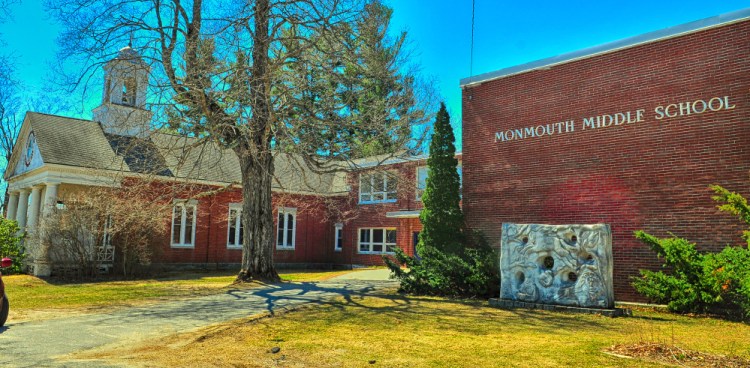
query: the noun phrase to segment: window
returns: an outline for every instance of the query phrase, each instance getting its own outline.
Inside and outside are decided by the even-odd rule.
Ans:
[[[386,172],[374,172],[374,173],[360,174],[360,197],[359,199],[360,203],[372,203],[395,202],[396,200],[397,179],[393,174]]]
[[[110,265],[114,262],[115,251],[111,243],[112,237],[111,231],[113,226],[113,220],[111,215],[107,215],[104,222],[103,227],[102,242],[100,247],[96,247],[96,261],[100,263],[101,266]]]
[[[242,248],[244,234],[241,216],[242,212],[241,205],[237,204],[230,204],[229,210],[228,223],[228,227],[227,248],[231,248],[236,249]]]
[[[463,180],[462,165],[460,162],[457,166],[457,171],[459,178],[459,196],[463,197],[462,196],[462,190],[463,184],[462,186]]]
[[[104,223],[102,241],[102,247],[103,247],[107,248],[112,246],[111,241],[111,229],[113,224],[112,223],[112,217],[111,215],[107,215],[107,216]]]
[[[416,199],[420,201],[426,187],[426,181],[428,173],[428,170],[426,166],[422,166],[417,168],[417,178]],[[462,166],[460,163],[457,167],[457,171],[459,179],[459,196],[462,192]]]
[[[426,180],[428,171],[426,166],[421,166],[417,168],[417,178],[416,199],[420,201],[426,187]]]
[[[277,235],[277,249],[294,249],[295,244],[296,224],[296,208],[288,208],[280,207],[278,210]]]
[[[396,229],[378,228],[361,228],[359,231],[359,253],[392,253],[393,249],[396,245]]]
[[[122,103],[126,105],[135,106],[136,90],[136,77],[127,77],[123,83],[122,98]]]
[[[340,223],[335,225],[335,241],[334,250],[338,252],[342,250],[343,244],[343,224],[340,224]]]
[[[109,76],[106,78],[105,85],[105,92],[104,101],[105,103],[109,103],[110,102],[111,88],[111,79]]]
[[[196,203],[176,203],[173,208],[172,223],[172,247],[193,247],[194,243],[196,219]]]

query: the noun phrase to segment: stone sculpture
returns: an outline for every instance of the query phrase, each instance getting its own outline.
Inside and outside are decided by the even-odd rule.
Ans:
[[[612,241],[610,226],[606,224],[584,225],[552,225],[503,223],[502,230],[500,267],[501,275],[501,287],[500,298],[534,303],[553,304],[581,307],[612,308],[614,304],[612,265]]]

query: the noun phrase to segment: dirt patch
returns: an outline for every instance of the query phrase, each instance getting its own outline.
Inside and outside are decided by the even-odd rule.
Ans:
[[[628,358],[633,358],[662,363],[673,364],[686,367],[707,368],[731,368],[750,367],[750,359],[737,356],[726,356],[710,354],[691,350],[683,349],[672,345],[656,343],[647,343],[643,343],[615,345],[605,350],[613,355]]]

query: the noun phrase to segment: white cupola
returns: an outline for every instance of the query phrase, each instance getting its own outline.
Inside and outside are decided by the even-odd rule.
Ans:
[[[152,116],[152,112],[145,109],[146,93],[150,68],[143,60],[140,54],[130,46],[121,49],[116,58],[106,63],[104,67],[105,74],[102,104],[93,110],[93,120],[100,122],[105,132],[111,134],[142,137],[148,134]]]

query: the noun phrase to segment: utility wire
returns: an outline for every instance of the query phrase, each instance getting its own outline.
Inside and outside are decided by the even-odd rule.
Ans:
[[[470,70],[469,77],[472,78],[473,76],[473,69],[474,47],[474,40],[475,18],[475,0],[472,0],[472,10],[471,27],[471,31],[470,54]]]

